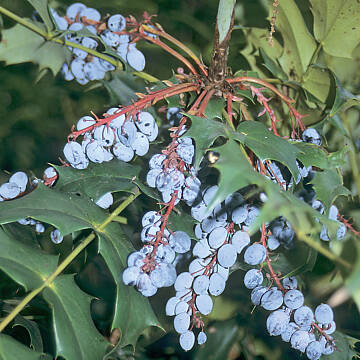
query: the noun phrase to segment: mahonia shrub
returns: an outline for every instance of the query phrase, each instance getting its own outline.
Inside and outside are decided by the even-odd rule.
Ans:
[[[79,91],[107,90],[110,102],[77,117],[58,151],[59,163],[44,165],[42,175],[24,169],[5,173],[0,188],[0,246],[1,292],[0,353],[2,359],[126,359],[138,358],[224,359],[347,359],[360,358],[356,345],[358,333],[359,219],[359,121],[358,70],[360,4],[354,0],[331,6],[324,0],[310,0],[310,4],[300,5],[293,0],[276,0],[268,4],[269,29],[243,26],[242,1],[219,0],[211,55],[202,57],[177,34],[170,34],[154,14],[130,15],[117,8],[112,14],[79,2],[68,5],[28,0],[34,11],[30,17],[22,17],[0,5],[0,11],[11,23],[1,31],[0,58],[6,65],[28,62],[38,63],[41,77],[46,69],[67,81],[76,81]],[[174,62],[167,62],[168,79],[160,79],[147,72],[147,66],[165,54]]]

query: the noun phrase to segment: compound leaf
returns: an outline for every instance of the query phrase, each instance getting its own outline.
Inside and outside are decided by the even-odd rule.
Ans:
[[[0,223],[7,223],[26,217],[30,217],[54,225],[64,235],[82,229],[92,228],[96,231],[98,225],[104,221],[108,214],[96,205],[87,196],[59,192],[54,189],[50,189],[39,183],[37,188],[26,196],[12,201],[2,202],[0,206]],[[99,250],[111,272],[117,287],[117,296],[113,323],[113,327],[119,327],[123,335],[121,342],[135,345],[137,338],[146,327],[157,324],[156,318],[147,300],[142,295],[131,288],[124,285],[121,281],[121,272],[126,265],[126,257],[133,249],[129,242],[125,237],[119,224],[112,223],[107,226],[105,230],[99,233]],[[25,256],[36,263],[28,265],[30,269],[44,263],[44,255],[38,255],[39,259],[25,254],[27,250],[24,250],[24,255],[19,258],[19,252],[16,256],[18,260]],[[44,277],[39,275],[32,282],[34,288],[42,284]],[[55,302],[54,296],[48,295],[49,301]],[[20,271],[21,267],[15,266],[13,271]],[[24,269],[21,273],[25,276],[29,276]],[[6,270],[9,274],[9,267],[6,263]],[[2,253],[7,253],[7,247]],[[69,294],[75,291],[69,290]],[[128,311],[131,305],[132,310]]]

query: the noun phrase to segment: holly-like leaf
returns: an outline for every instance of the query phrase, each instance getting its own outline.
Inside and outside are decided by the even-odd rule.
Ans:
[[[196,222],[192,216],[191,216],[181,209],[179,214],[177,213],[172,212],[170,215],[169,220],[169,224],[168,228],[169,228],[173,231],[174,231],[178,230],[186,232],[192,239],[197,240],[194,233],[194,227],[196,223]]]
[[[56,352],[57,356],[61,356],[67,359],[88,359],[92,357],[99,360],[104,354],[109,344],[96,328],[91,318],[90,309],[91,297],[79,289],[75,282],[72,275],[60,275],[50,285],[43,290],[43,296],[52,309],[54,334],[55,334]]]
[[[29,335],[30,339],[30,346],[36,351],[42,352],[43,350],[43,343],[40,330],[38,324],[34,321],[25,318],[18,314],[15,318],[12,326],[14,327],[17,326],[21,326],[26,329]]]
[[[301,142],[294,142],[293,145],[298,148],[301,152],[297,156],[298,160],[300,160],[304,166],[308,167],[310,166],[314,166],[321,169],[333,169],[345,165],[344,157],[349,150],[349,146],[344,146],[340,151],[329,154],[322,148],[318,146],[309,143]]]
[[[32,350],[26,346],[17,341],[10,336],[4,334],[0,334],[0,352],[2,360],[20,360],[18,359],[27,360],[50,360],[53,358],[47,354],[46,354]]]
[[[360,21],[360,4],[358,1],[350,0],[339,0],[330,2],[326,0],[311,0],[311,8],[314,18],[314,34],[316,39],[322,44],[323,48],[328,54],[345,58],[351,58],[353,50],[360,42],[360,29],[359,25]]]
[[[84,194],[96,201],[99,197],[108,192],[116,192],[118,191],[133,192],[134,188],[134,184],[139,186],[143,192],[156,199],[158,198],[155,192],[141,181],[140,177],[141,167],[136,165],[126,163],[122,161],[114,160],[102,164],[102,166],[92,163],[85,169],[80,171],[71,167],[66,167],[53,165],[59,175],[59,179],[56,184],[55,189],[63,192]]]
[[[99,241],[99,252],[104,258],[115,281],[117,286],[114,316],[112,324],[112,329],[119,328],[121,332],[120,344],[123,346],[130,344],[134,347],[139,336],[148,326],[156,326],[161,327],[147,299],[132,287],[124,285],[122,281],[122,272],[126,265],[126,260],[130,252],[134,251],[118,224],[113,223],[108,225],[100,236]]]
[[[326,209],[330,209],[329,208],[338,196],[348,196],[352,194],[347,188],[343,186],[342,179],[338,172],[334,170],[325,170],[321,172],[316,172],[315,176],[311,183],[313,184],[317,199],[319,199],[324,205]]]
[[[64,235],[78,230],[91,228],[98,232],[98,225],[105,221],[108,215],[85,195],[62,193],[39,184],[37,188],[29,194],[20,199],[0,203],[0,223],[7,223],[26,217],[30,217],[55,226]],[[126,259],[129,253],[134,250],[130,243],[124,235],[119,224],[110,222],[103,231],[98,233],[99,237],[99,250],[111,272],[117,287],[117,295],[114,315],[113,326],[120,328],[123,335],[121,341],[125,344],[135,345],[137,338],[145,328],[151,325],[157,325],[157,320],[149,304],[147,299],[130,287],[123,285],[121,278],[121,273],[126,264]],[[29,263],[28,268],[36,270],[39,265],[50,269],[49,262],[45,255],[40,254],[36,257],[29,253],[27,246],[22,255],[21,250],[11,242],[13,251],[8,251],[9,244],[6,249],[1,249],[6,243],[0,242],[0,254],[13,254],[18,263],[24,257],[35,263]],[[15,265],[11,267],[6,263],[2,269],[12,276],[11,271],[20,271],[17,282],[26,284],[19,275],[24,274],[26,281],[30,275],[34,276],[31,271],[21,271],[21,267]],[[57,267],[55,263],[48,274],[42,275],[41,271],[36,271],[40,274],[32,280],[32,288],[39,287],[45,278]],[[51,302],[63,307],[68,305],[59,302],[52,295],[47,292],[47,299]],[[58,283],[59,287],[66,286],[70,287],[69,280]],[[63,289],[65,293],[70,295],[77,290]],[[71,356],[70,358],[83,358]],[[31,250],[36,253],[36,249]],[[60,301],[69,301],[65,299]]]
[[[296,242],[295,247],[289,250],[280,251],[281,252],[276,254],[276,260],[272,264],[275,273],[280,273],[284,276],[295,276],[312,270],[315,264],[317,257],[317,252],[302,242]]]
[[[4,61],[8,65],[29,62],[39,64],[39,70],[49,68],[55,76],[59,72],[66,59],[66,53],[68,49],[60,44],[45,41],[41,36],[19,24],[18,24],[13,27],[2,31],[2,39],[0,43],[0,61]],[[44,30],[43,24],[37,23],[33,23],[43,30]]]
[[[296,158],[300,151],[299,149],[280,137],[276,136],[265,127],[262,123],[254,121],[243,121],[238,127],[238,132],[244,135],[244,144],[255,153],[258,158],[262,161],[270,159],[278,161],[287,166],[296,179],[298,175],[298,169],[296,163]]]
[[[97,354],[97,358],[103,355],[106,349],[107,345],[105,340],[96,329],[92,321],[90,313],[90,298],[82,292],[75,284],[71,276],[71,284],[68,279],[68,275],[62,275],[55,279],[50,286],[46,287],[43,292],[44,297],[49,303],[52,309],[57,347],[57,352],[67,358],[85,359],[89,358],[90,354]],[[58,257],[53,255],[49,255],[28,246],[9,236],[1,229],[0,232],[0,268],[6,273],[15,281],[23,286],[27,292],[41,286],[46,278],[47,278],[55,271],[58,261]]]
[[[316,48],[316,44],[314,38],[310,34],[306,26],[302,15],[294,0],[283,0],[279,2],[278,10],[278,14],[276,22],[276,26],[280,30],[284,43],[284,49],[279,61],[283,69],[291,79],[299,81],[302,75],[306,70],[309,64],[313,54]]]
[[[88,198],[80,194],[73,194],[61,193],[48,188],[40,183],[37,188],[29,194],[21,198],[14,200],[0,203],[0,223],[2,224],[16,221],[22,218],[30,217],[43,222],[54,225],[61,233],[64,236],[74,231],[90,228],[94,225],[98,224],[107,214],[99,208]]]
[[[219,159],[213,166],[218,169],[220,173],[220,180],[218,185],[219,187],[214,197],[209,205],[209,211],[224,200],[226,196],[250,184],[255,184],[260,186],[264,184],[264,177],[263,177],[253,169],[248,160],[240,149],[239,145],[235,140],[230,140],[224,145],[213,149],[219,153]]]
[[[201,161],[205,153],[218,137],[222,136],[226,136],[224,124],[214,120],[202,117],[199,117],[191,115],[186,115],[189,116],[192,122],[190,129],[186,132],[185,136],[193,138],[195,142],[195,149],[196,147],[195,155],[194,166],[196,170],[198,169]]]
[[[38,13],[44,22],[45,25],[48,30],[52,30],[54,29],[54,25],[52,21],[49,13],[48,0],[27,0],[34,8]]]

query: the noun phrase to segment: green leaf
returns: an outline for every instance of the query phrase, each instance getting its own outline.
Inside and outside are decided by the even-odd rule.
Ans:
[[[224,109],[225,105],[225,100],[222,98],[215,98],[210,100],[205,110],[205,116],[210,119],[214,119],[216,118],[221,119],[222,117],[222,110]]]
[[[148,326],[156,326],[161,327],[150,305],[148,300],[132,287],[124,285],[121,279],[123,270],[126,266],[126,259],[130,252],[135,251],[132,247],[122,231],[119,224],[112,223],[107,226],[99,238],[99,251],[105,260],[114,279],[117,286],[114,316],[112,324],[112,329],[119,328],[122,335],[120,341],[121,347],[130,344],[134,347],[139,336]]]
[[[336,75],[332,73],[334,79],[336,84],[336,93],[334,102],[331,110],[329,116],[332,117],[336,114],[345,111],[349,108],[353,106],[360,105],[360,99],[342,87],[342,86],[339,80],[336,76]]]
[[[12,327],[19,326],[21,326],[25,328],[28,332],[30,339],[30,346],[36,351],[42,352],[43,350],[43,343],[41,335],[38,324],[35,321],[29,320],[25,318],[20,315],[17,315],[14,320]]]
[[[340,167],[346,164],[345,155],[349,150],[349,146],[344,146],[340,151],[329,154],[321,147],[313,144],[302,142],[294,142],[293,145],[298,148],[301,152],[297,156],[298,160],[300,160],[306,167],[313,166],[317,167],[321,169],[326,169],[330,170],[335,168]]]
[[[328,70],[314,65],[313,64],[307,72],[303,79],[302,86],[315,97],[323,103],[325,103],[330,93],[331,82],[331,78]]]
[[[90,228],[97,230],[97,226],[107,218],[107,213],[96,205],[85,196],[81,195],[62,193],[39,184],[37,188],[29,194],[21,198],[11,201],[0,203],[0,223],[6,223],[28,216],[53,225],[64,235],[78,230]],[[119,327],[123,335],[121,342],[135,345],[137,338],[145,327],[158,323],[146,298],[132,288],[124,285],[120,280],[122,271],[126,263],[126,258],[133,248],[124,235],[119,224],[111,222],[99,236],[99,250],[111,272],[117,287],[117,297],[113,323],[113,327]],[[21,248],[10,241],[9,245],[4,242],[0,243],[0,253],[10,255],[8,247],[12,246],[13,257],[18,261],[25,257],[29,260],[28,268],[24,269],[16,264],[11,267],[7,262],[2,269],[12,277],[12,271],[20,272],[15,281],[26,284],[22,279],[21,275],[28,281],[28,277],[32,275],[32,288],[40,286],[45,278],[56,268],[56,263],[48,274],[43,275],[40,269],[37,278],[29,269],[36,269],[38,265],[49,269],[49,260],[35,249],[30,253],[27,246],[22,252]],[[55,302],[54,296],[48,295],[49,301]],[[68,289],[66,293],[71,294],[77,290]],[[46,255],[55,262],[57,257]],[[67,304],[58,303],[63,307]],[[38,255],[32,257],[32,252]],[[68,357],[75,359],[79,357]],[[58,285],[63,286],[64,282]],[[131,305],[131,311],[128,310]]]
[[[134,186],[132,179],[136,181],[141,169],[140,167],[120,161],[115,160],[103,164],[99,166],[96,164],[90,163],[86,169],[80,171],[71,167],[58,166],[53,165],[59,174],[59,178],[54,189],[63,192],[74,193],[78,192],[96,200],[104,194],[108,192],[122,191],[133,192]]]
[[[359,312],[360,310],[360,247],[358,241],[355,242],[356,256],[356,261],[353,266],[352,271],[348,278],[345,280],[345,284],[347,291],[351,294],[354,301],[358,309]],[[353,248],[352,251],[354,251]]]
[[[142,173],[143,168],[139,165],[129,164],[122,161],[115,160],[104,163],[100,166],[91,162],[86,169],[80,171],[71,167],[52,165],[59,174],[59,179],[54,188],[62,192],[75,193],[79,192],[95,200],[107,192],[112,192],[123,191],[133,193],[134,188],[134,184],[138,186],[142,192],[154,199],[158,200],[159,196],[157,192],[142,181]]]
[[[226,136],[224,129],[224,124],[214,120],[195,116],[186,114],[191,120],[192,123],[190,129],[187,131],[185,136],[190,137],[194,139],[196,148],[194,164],[195,169],[198,170],[201,161],[205,153],[218,137],[222,136]]]
[[[268,56],[264,50],[265,49],[259,48],[259,51],[262,58],[264,62],[264,66],[277,78],[281,79],[282,80],[287,80],[288,78],[286,74],[277,63],[277,62]]]
[[[311,8],[314,18],[314,33],[315,37],[322,45],[324,50],[331,55],[347,58],[351,58],[353,51],[360,41],[360,2],[353,0],[339,0],[335,1],[319,0],[311,0]]]
[[[48,30],[52,30],[54,29],[54,25],[51,19],[49,12],[48,4],[48,0],[27,0],[35,9],[37,11],[44,22]]]
[[[183,210],[178,207],[178,210],[180,210],[180,214],[172,212],[170,215],[169,220],[169,224],[168,228],[169,228],[173,231],[179,230],[182,231],[186,232],[192,239],[197,240],[194,233],[194,227],[196,223],[196,222],[192,216],[188,214]]]
[[[334,337],[334,340],[336,344],[336,349],[331,355],[327,355],[325,359],[332,360],[348,360],[353,359],[354,355],[358,359],[360,354],[359,353],[355,348],[355,343],[359,342],[359,340],[338,331],[331,335]]]
[[[306,244],[302,242],[295,242],[295,247],[289,250],[285,250],[282,252],[276,254],[276,260],[272,264],[275,273],[280,273],[284,276],[295,276],[312,270],[315,264],[317,257],[317,252]]]
[[[230,139],[225,145],[213,149],[220,154],[219,159],[213,166],[219,170],[220,174],[219,188],[209,206],[211,209],[224,200],[226,196],[250,184],[256,184],[260,186],[264,184],[264,178],[254,170],[241,150],[238,143]]]
[[[283,70],[290,76],[288,77],[294,80],[300,80],[302,75],[306,70],[315,51],[316,45],[314,38],[310,34],[306,26],[301,13],[294,0],[283,0],[279,2],[276,24],[283,38],[284,44],[284,50],[279,60]]]
[[[115,72],[111,80],[102,82],[109,93],[111,100],[111,104],[121,104],[124,106],[128,105],[139,99],[134,92],[143,92],[145,89],[142,81],[130,73],[123,71],[119,72]]]
[[[21,242],[10,236],[1,228],[0,231],[0,268],[6,273],[15,281],[24,287],[26,292],[39,287],[43,284],[44,279],[51,275],[55,270],[57,266],[58,260],[57,256],[45,254],[40,250],[29,246]]]
[[[352,194],[348,189],[343,186],[342,179],[338,172],[335,170],[325,170],[321,172],[316,172],[315,176],[311,183],[313,184],[317,199],[321,201],[324,205],[326,209],[330,209],[329,208],[338,196],[348,196]]]
[[[299,149],[280,137],[276,136],[265,127],[262,123],[254,121],[243,121],[238,127],[237,131],[244,135],[244,144],[255,153],[258,158],[262,161],[270,159],[271,160],[276,160],[287,166],[296,179],[298,175],[298,169],[296,163],[296,158],[300,151]]]
[[[269,29],[255,28],[251,28],[242,28],[245,37],[248,42],[248,44],[245,48],[241,50],[241,54],[243,54],[251,66],[251,69],[256,70],[257,74],[255,77],[267,77],[268,73],[259,62],[260,61],[265,59],[260,55],[263,59],[258,59],[259,55],[259,50],[262,49],[266,54],[269,59],[275,63],[277,63],[277,58],[283,53],[283,48],[277,40],[273,37],[273,46],[270,46],[269,41]],[[235,76],[246,76],[244,75],[238,75],[236,72]],[[246,75],[249,76],[254,76],[252,75]]]
[[[228,33],[230,29],[230,25],[235,4],[236,0],[220,0],[219,3],[217,18],[217,26],[219,33],[219,43],[222,43]]]
[[[29,62],[39,64],[39,70],[49,68],[55,76],[59,72],[66,59],[65,53],[69,50],[60,44],[45,41],[41,36],[19,24],[18,24],[13,27],[2,31],[2,40],[0,43],[0,61],[4,61],[8,65]],[[35,23],[38,27],[43,29],[43,24]]]
[[[62,275],[55,279],[43,292],[43,296],[49,303],[52,309],[53,315],[53,320],[58,354],[65,355],[65,358],[84,359],[89,358],[90,354],[97,354],[97,358],[103,355],[106,349],[107,345],[104,337],[99,334],[92,321],[90,313],[90,297],[81,291],[74,282],[72,276],[66,275]],[[58,260],[58,256],[48,255],[39,250],[36,250],[18,241],[14,238],[10,238],[3,230],[0,230],[0,268],[6,273],[15,281],[23,286],[26,291],[32,290],[41,286],[45,280],[55,271]],[[97,344],[92,349],[93,344]]]
[[[37,188],[29,194],[23,197],[12,201],[2,202],[0,205],[0,223],[2,224],[16,221],[22,218],[29,217],[53,225],[58,228],[62,235],[64,236],[74,231],[90,228],[95,224],[98,224],[107,214],[99,208],[91,201],[86,197],[81,195],[62,193],[56,191],[48,188],[40,183]]]
[[[206,360],[229,359],[228,355],[231,347],[236,342],[239,335],[239,326],[235,318],[227,321],[219,321],[212,324],[213,331],[207,334],[208,338],[207,339],[206,346],[200,347],[197,350],[194,356],[194,360]]]
[[[22,344],[9,336],[4,334],[0,334],[0,350],[1,360],[48,360],[52,359],[52,357],[46,354],[35,351]]]
[[[103,336],[97,330],[91,318],[90,309],[91,297],[79,289],[75,283],[72,275],[61,275],[54,280],[51,285],[43,290],[43,296],[50,306],[52,310],[53,318],[53,324],[56,346],[56,354],[67,359],[90,359],[88,358],[100,359],[105,353],[106,349],[109,345]]]

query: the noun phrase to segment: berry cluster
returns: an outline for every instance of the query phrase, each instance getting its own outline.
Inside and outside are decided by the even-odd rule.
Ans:
[[[194,148],[191,138],[185,137],[180,138],[186,131],[185,125],[181,122],[178,127],[172,128],[172,142],[162,153],[153,155],[149,161],[150,170],[147,175],[148,186],[155,187],[161,192],[164,206],[163,213],[154,211],[147,212],[143,217],[142,224],[141,240],[145,244],[141,250],[130,254],[127,263],[128,267],[123,272],[123,282],[128,285],[135,285],[144,296],[151,296],[155,294],[158,288],[170,286],[174,284],[176,277],[176,271],[174,263],[176,257],[176,253],[181,254],[187,253],[191,247],[191,239],[184,231],[173,231],[168,228],[169,217],[175,205],[183,198],[192,201],[196,198],[200,187],[200,182],[195,176],[191,165],[194,153]]]
[[[73,168],[80,169],[85,169],[91,161],[95,163],[100,163],[110,161],[115,157],[119,160],[127,162],[131,161],[135,155],[142,156],[148,152],[149,148],[149,142],[155,140],[158,134],[158,127],[153,116],[148,112],[143,111],[127,119],[125,114],[115,115],[122,110],[119,108],[110,108],[104,116],[114,115],[112,120],[107,124],[98,124],[98,119],[90,116],[85,116],[80,119],[77,124],[76,129],[83,137],[81,144],[75,141],[71,141],[66,144],[63,151],[66,159]]]
[[[112,51],[118,55],[134,69],[141,72],[145,66],[145,58],[141,51],[136,48],[136,43],[132,43],[130,33],[126,32],[127,21],[125,17],[120,14],[101,16],[100,12],[94,8],[86,7],[83,3],[75,2],[67,8],[65,16],[60,16],[54,9],[50,9],[51,14],[59,30],[68,31],[65,35],[65,39],[73,43],[79,44],[88,49],[95,50],[101,47],[101,43],[105,46],[107,52]],[[100,80],[104,78],[106,72],[114,70],[115,66],[104,59],[92,55],[82,48],[67,46],[72,54],[72,58],[69,64],[64,64],[61,71],[65,79],[69,81],[74,79],[79,83],[83,85],[93,80]]]

